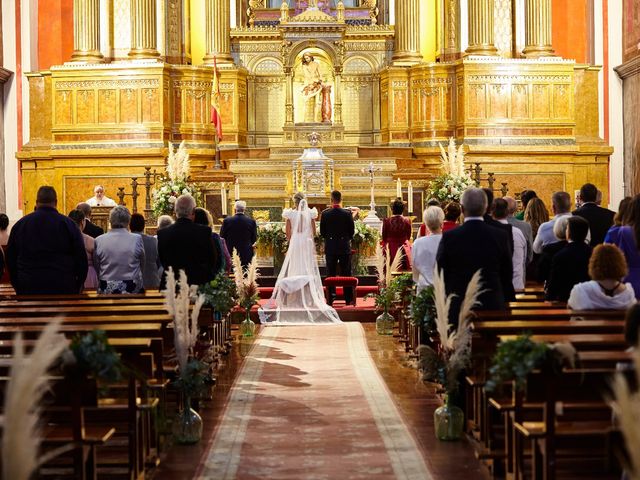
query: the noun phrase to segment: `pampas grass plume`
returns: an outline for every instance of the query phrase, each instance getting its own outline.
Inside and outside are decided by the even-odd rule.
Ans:
[[[23,338],[19,332],[14,341],[14,352],[9,381],[6,388],[4,407],[4,421],[2,441],[2,478],[14,480],[29,480],[38,466],[38,455],[40,443],[40,434],[38,426],[40,401],[47,387],[46,372],[67,346],[67,342],[58,335],[60,320],[53,319],[43,330],[31,354],[25,355]]]

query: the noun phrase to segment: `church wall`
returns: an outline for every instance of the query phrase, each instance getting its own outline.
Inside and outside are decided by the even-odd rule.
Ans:
[[[73,0],[38,0],[38,69],[45,70],[49,68],[53,65],[59,65],[69,60],[73,51]]]
[[[578,63],[588,63],[593,60],[590,57],[590,49],[592,25],[592,18],[593,0],[552,0],[552,26],[553,46],[557,55],[567,59],[574,59]]]

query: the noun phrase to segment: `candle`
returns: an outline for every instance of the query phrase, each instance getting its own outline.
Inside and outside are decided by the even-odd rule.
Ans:
[[[412,183],[413,182],[409,181],[408,186],[408,209],[409,213],[413,213],[413,188]]]
[[[226,184],[222,182],[221,189],[221,212],[223,216],[226,216],[228,212],[227,211],[227,201]]]
[[[396,184],[396,197],[402,199],[402,184],[400,178],[398,178]]]
[[[235,183],[235,200],[240,200],[240,190],[239,179],[236,178]]]

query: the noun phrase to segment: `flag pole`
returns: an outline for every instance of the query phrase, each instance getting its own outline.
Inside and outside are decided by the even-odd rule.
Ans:
[[[214,169],[219,170],[221,169],[221,163],[219,147],[219,141],[217,133],[217,128],[214,128],[214,156],[215,160]]]

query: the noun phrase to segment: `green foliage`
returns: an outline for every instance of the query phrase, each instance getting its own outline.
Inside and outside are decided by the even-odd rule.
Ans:
[[[256,245],[268,248],[273,246],[273,250],[286,251],[288,244],[285,229],[285,224],[277,224],[267,223],[260,227],[259,226]]]
[[[220,272],[214,279],[209,282],[199,286],[198,293],[205,295],[205,305],[209,306],[223,317],[226,316],[237,303],[238,299],[237,287],[234,281],[224,272]]]
[[[411,304],[411,316],[413,325],[419,326],[422,325],[428,330],[435,330],[435,324],[436,312],[434,296],[434,290],[432,286],[428,286],[413,297]]]
[[[354,236],[352,240],[353,246],[358,249],[364,247],[370,249],[375,249],[375,247],[380,238],[380,232],[376,229],[370,227],[360,220],[355,221],[355,231]]]
[[[122,366],[120,358],[111,345],[109,345],[107,336],[105,332],[100,330],[95,330],[83,335],[76,335],[71,342],[70,349],[75,359],[75,366],[81,374],[91,376],[102,382],[111,383],[120,381],[122,377]]]
[[[539,367],[550,358],[550,353],[552,349],[545,343],[538,343],[531,340],[531,333],[526,333],[513,340],[506,341],[499,344],[495,355],[493,359],[493,363],[489,370],[490,378],[484,387],[489,391],[493,391],[505,382],[514,380],[515,384],[515,388],[520,391],[524,389],[527,377],[530,372]]]
[[[441,174],[433,179],[429,184],[428,189],[428,196],[431,197],[436,198],[443,203],[454,201],[459,202],[462,194],[466,189],[476,186],[474,180],[467,174],[461,176],[450,174]]]
[[[390,283],[390,288],[394,289],[397,293],[398,297],[400,300],[408,302],[412,297],[414,283],[412,273],[408,272],[396,276]]]
[[[184,369],[180,372],[178,377],[174,383],[174,386],[180,390],[187,397],[194,397],[200,394],[206,390],[207,386],[209,366],[204,362],[195,358],[191,358]]]
[[[398,293],[394,288],[388,287],[384,287],[380,289],[378,294],[370,294],[366,297],[375,297],[375,302],[376,310],[381,311],[388,312],[398,297]]]

